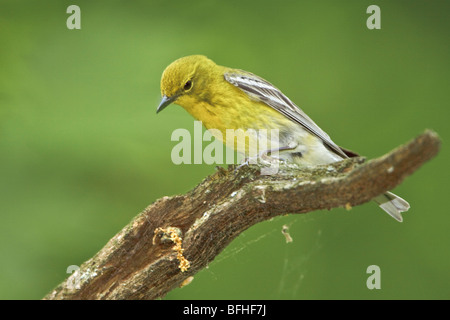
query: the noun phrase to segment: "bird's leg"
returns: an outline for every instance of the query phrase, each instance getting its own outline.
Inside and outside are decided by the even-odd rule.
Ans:
[[[261,168],[261,175],[274,175],[278,173],[279,167],[279,163],[280,161],[284,161],[284,159],[279,156],[279,151],[291,150],[294,148],[291,146],[286,146],[278,148],[264,151],[265,152],[260,153],[260,158],[263,163],[267,164],[269,165]],[[267,160],[263,159],[265,158],[269,159]],[[272,154],[275,153],[277,154]]]
[[[279,152],[289,150],[293,150],[299,146],[295,143],[291,143],[281,147],[271,149],[267,149],[261,152],[259,152],[257,156],[249,156],[243,159],[240,165],[235,168],[235,172],[244,166],[251,164],[257,164],[259,159],[260,163],[264,165],[269,166],[269,168],[262,168],[262,174],[276,174],[278,171],[278,163],[273,163],[279,161],[284,161],[286,160],[279,156]]]
[[[285,160],[277,155],[272,155],[272,153],[288,150],[295,149],[295,147],[289,146],[285,146],[280,148],[268,149],[263,151],[258,154],[258,156],[251,156],[244,158],[240,165],[234,170],[236,171],[243,167],[252,163],[257,163],[259,158],[261,163],[268,165],[272,165],[272,161],[269,160],[271,159],[275,159],[279,161],[283,161]]]
[[[270,164],[270,158],[276,159],[282,161],[284,161],[284,159],[278,155],[272,155],[272,153],[288,150],[291,150],[295,148],[296,147],[289,146],[285,146],[283,147],[276,148],[274,149],[270,149],[263,151],[259,154],[259,158],[264,161],[266,159],[264,158],[269,158],[269,161],[266,161],[266,163],[269,162]]]
[[[244,158],[241,162],[241,163],[238,167],[237,166],[235,170],[238,170],[244,166],[246,166],[250,164],[250,161],[252,161],[252,163],[256,163],[258,162],[256,161],[253,162],[253,159],[257,160],[257,157],[249,157],[251,156]]]

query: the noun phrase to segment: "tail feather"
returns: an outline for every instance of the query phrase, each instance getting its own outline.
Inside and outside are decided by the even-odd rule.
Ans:
[[[386,192],[386,193],[375,198],[374,200],[380,207],[382,209],[395,219],[400,222],[404,221],[403,220],[401,213],[407,211],[410,207],[409,203],[400,197],[390,192]]]

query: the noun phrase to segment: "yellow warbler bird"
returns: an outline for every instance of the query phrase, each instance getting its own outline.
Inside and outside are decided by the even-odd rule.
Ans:
[[[213,61],[202,55],[193,55],[178,59],[169,65],[163,73],[161,81],[162,100],[156,111],[159,112],[172,103],[176,103],[182,107],[198,120],[202,121],[203,125],[226,144],[247,156],[252,156],[248,146],[251,140],[269,140],[269,146],[265,153],[271,154],[276,151],[283,160],[290,161],[303,165],[316,165],[333,163],[356,155],[336,145],[324,131],[296,105],[278,89],[267,81],[249,72],[217,65]],[[398,221],[402,221],[401,212],[409,210],[409,203],[389,191],[373,199],[381,208]],[[241,133],[247,139],[244,145],[236,145],[236,136],[230,137],[226,130],[245,132],[253,129],[254,134],[248,135]],[[271,130],[276,130],[277,134],[270,134]],[[261,132],[270,132],[262,135]]]

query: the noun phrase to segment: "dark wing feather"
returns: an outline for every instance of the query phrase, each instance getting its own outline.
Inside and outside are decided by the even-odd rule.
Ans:
[[[295,122],[301,125],[308,131],[321,139],[326,146],[334,152],[342,157],[347,158],[347,154],[338,146],[330,138],[322,129],[297,106],[277,88],[267,81],[249,72],[238,70],[238,72],[228,72],[224,74],[224,79],[231,84],[239,88],[246,93],[253,99],[263,102]]]

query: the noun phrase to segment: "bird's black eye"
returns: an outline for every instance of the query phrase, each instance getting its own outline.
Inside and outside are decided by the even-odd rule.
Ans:
[[[190,89],[191,89],[192,85],[192,81],[190,80],[186,82],[184,86],[184,90],[186,90],[186,91]]]

